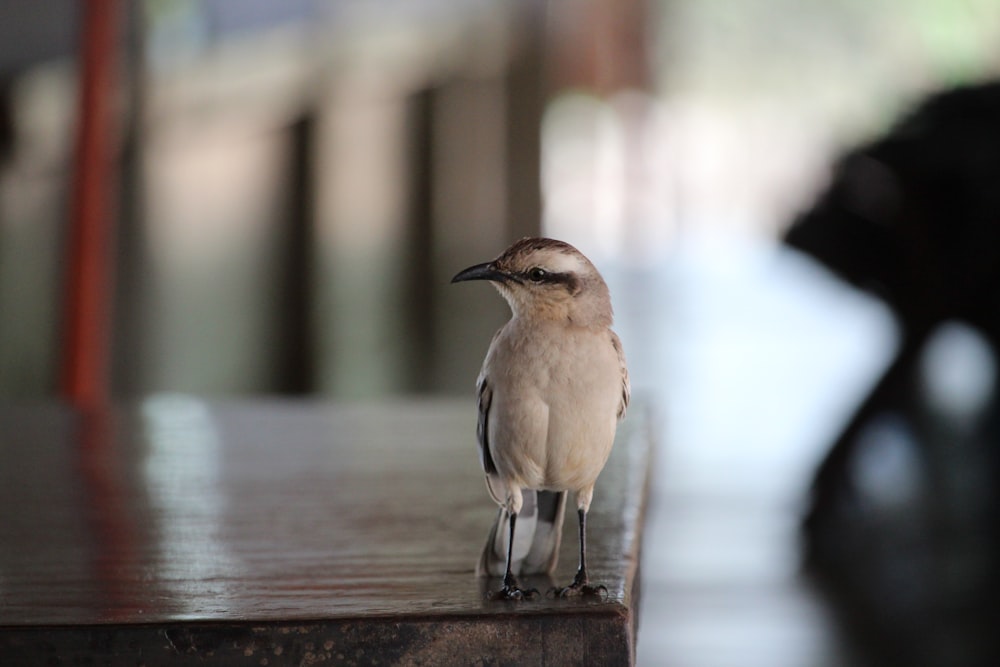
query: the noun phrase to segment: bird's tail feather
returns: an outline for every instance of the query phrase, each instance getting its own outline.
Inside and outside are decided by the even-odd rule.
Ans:
[[[557,564],[567,496],[567,492],[541,491],[523,491],[523,504],[516,522],[511,568],[514,575],[549,574],[554,570]],[[481,576],[501,576],[505,573],[509,530],[509,515],[506,509],[501,508],[487,538],[477,569],[477,574]]]

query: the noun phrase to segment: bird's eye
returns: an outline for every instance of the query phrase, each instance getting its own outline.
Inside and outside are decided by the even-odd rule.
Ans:
[[[541,281],[545,279],[548,274],[545,270],[539,267],[537,267],[530,270],[528,276],[533,281]]]

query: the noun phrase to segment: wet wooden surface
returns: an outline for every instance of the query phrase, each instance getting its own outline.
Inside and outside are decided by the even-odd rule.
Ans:
[[[496,511],[485,490],[474,442],[474,407],[471,401],[420,400],[361,405],[296,402],[208,402],[181,396],[163,396],[105,413],[85,415],[58,405],[0,406],[0,649],[6,664],[194,664],[211,657],[215,664],[629,664],[634,660],[639,544],[650,450],[641,411],[635,409],[619,433],[619,440],[597,488],[588,526],[591,577],[609,587],[604,601],[542,599],[521,604],[484,601],[485,581],[474,577],[475,560]],[[569,521],[556,581],[567,584],[575,571],[575,524]],[[543,590],[554,582],[531,582]]]

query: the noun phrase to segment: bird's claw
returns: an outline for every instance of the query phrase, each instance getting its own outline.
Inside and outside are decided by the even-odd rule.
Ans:
[[[514,601],[529,600],[539,595],[538,589],[524,589],[511,585],[505,585],[497,591],[492,591],[487,594],[487,599],[494,601]]]
[[[554,598],[566,598],[578,596],[586,598],[597,598],[602,600],[607,599],[609,592],[605,585],[592,585],[574,582],[573,584],[562,588],[558,588],[554,587],[548,591],[547,596]]]

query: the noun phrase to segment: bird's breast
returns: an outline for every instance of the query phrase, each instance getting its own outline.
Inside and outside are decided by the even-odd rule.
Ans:
[[[621,384],[620,367],[608,332],[550,327],[524,331],[504,331],[496,340],[487,361],[493,389],[493,404],[491,448],[500,473],[529,488],[580,489],[592,485],[603,466],[613,443]]]

